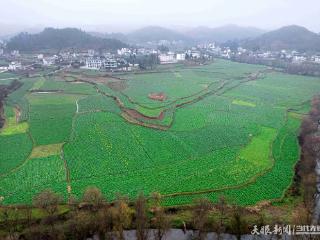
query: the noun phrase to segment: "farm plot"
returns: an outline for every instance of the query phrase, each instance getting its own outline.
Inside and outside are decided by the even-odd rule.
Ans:
[[[234,147],[225,145],[221,146],[215,143],[216,136],[207,131],[199,132],[199,137],[207,136],[206,142],[210,149],[203,148],[203,141],[195,138],[195,136],[181,136],[173,132],[164,132],[127,124],[116,115],[109,113],[93,113],[79,116],[76,121],[74,137],[71,142],[65,145],[64,150],[71,174],[72,188],[78,196],[83,190],[84,181],[99,186],[108,197],[112,198],[116,192],[126,193],[131,192],[131,198],[141,190],[148,194],[155,190],[160,191],[164,194],[169,194],[227,187],[244,183],[272,166],[272,161],[269,157],[269,148],[276,131],[272,129],[261,129],[260,134],[249,143],[248,147],[241,151],[241,144],[236,143]],[[105,187],[99,183],[103,178],[106,182]],[[253,150],[257,150],[256,154],[249,156]],[[87,157],[82,156],[84,151]],[[157,179],[156,183],[151,179]],[[256,149],[259,144],[260,149]],[[231,136],[235,137],[233,132]],[[158,184],[159,180],[162,184]]]
[[[12,204],[31,203],[33,197],[41,191],[49,188],[64,195],[65,196],[67,186],[65,180],[65,171],[63,161],[57,156],[49,156],[51,157],[29,159],[25,164],[4,177],[0,178],[0,196],[3,197],[3,204]]]
[[[0,135],[0,175],[2,175],[8,173],[8,172],[24,162],[31,152],[32,148],[32,142],[29,137],[27,133],[21,133],[23,134],[5,135]]]
[[[43,91],[60,91],[65,93],[86,95],[95,94],[96,92],[93,86],[87,83],[81,82],[66,82],[62,80],[60,81],[56,81],[49,77],[46,77],[46,79],[38,90]]]
[[[26,122],[22,123],[17,123],[15,113],[11,107],[5,106],[5,111],[4,111],[6,119],[4,127],[0,131],[0,176],[7,173],[19,165],[23,163],[23,161],[27,158],[31,151],[32,147],[32,142],[29,135],[27,133],[28,124]]]
[[[30,115],[29,119],[30,127],[30,132],[36,145],[45,145],[64,142],[68,139],[71,132],[72,124],[72,118],[76,111],[76,101],[81,97],[77,95],[51,94],[46,94],[34,93],[30,95],[29,94],[28,99],[30,103]]]
[[[294,173],[293,169],[299,155],[297,136],[302,114],[307,113],[311,97],[320,92],[320,79],[300,76],[294,76],[272,71],[267,71],[265,67],[217,60],[213,64],[195,67],[161,67],[160,72],[116,75],[124,85],[120,89],[111,84],[118,80],[99,72],[89,72],[81,70],[66,73],[68,77],[63,77],[61,73],[44,80],[38,78],[25,80],[25,85],[8,97],[6,113],[9,119],[14,117],[13,108],[18,105],[25,117],[27,128],[22,132],[17,123],[9,125],[10,134],[0,134],[0,146],[11,144],[6,148],[0,148],[0,172],[0,196],[5,196],[5,203],[17,203],[30,202],[32,194],[46,188],[52,188],[66,196],[66,170],[70,173],[71,193],[79,197],[87,186],[98,186],[109,200],[114,199],[118,192],[126,194],[133,199],[141,190],[147,194],[157,191],[166,196],[166,206],[190,204],[193,199],[204,196],[214,201],[222,194],[232,201],[245,205],[251,205],[261,201],[280,199],[290,184]],[[78,82],[69,75],[90,79],[91,84]],[[64,169],[64,160],[68,168]],[[26,178],[26,184],[20,181]],[[46,90],[50,93],[39,93]]]
[[[120,114],[120,110],[116,103],[112,98],[101,95],[91,95],[84,98],[81,98],[78,102],[79,107],[78,111],[79,113],[86,112],[104,111],[118,113]]]
[[[1,72],[0,75],[0,80],[4,79],[13,78],[19,77],[15,74],[10,72]],[[0,83],[1,84],[2,84],[1,80]]]
[[[279,199],[283,197],[285,191],[289,186],[292,180],[294,173],[294,166],[299,157],[299,151],[297,139],[297,130],[300,124],[300,120],[289,118],[287,123],[281,128],[274,143],[273,142],[272,154],[275,161],[272,170],[261,176],[253,183],[239,188],[202,194],[186,195],[166,198],[165,204],[169,206],[190,204],[195,199],[204,197],[216,202],[220,195],[226,196],[229,201],[244,205],[253,205],[261,201]]]

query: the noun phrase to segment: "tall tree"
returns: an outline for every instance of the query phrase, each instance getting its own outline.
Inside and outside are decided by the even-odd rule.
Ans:
[[[124,240],[124,230],[130,226],[131,222],[131,213],[130,209],[128,205],[128,199],[125,197],[118,195],[116,201],[115,200],[115,205],[113,209],[110,209],[113,221],[113,225],[114,231],[116,232],[118,240]]]
[[[82,199],[83,203],[88,204],[90,207],[90,209],[95,211],[104,205],[106,201],[103,195],[99,189],[95,187],[90,187],[85,190],[85,191]]]
[[[193,223],[195,227],[198,231],[198,239],[202,240],[205,239],[208,221],[209,214],[213,207],[213,204],[207,199],[198,199],[197,201],[196,199],[193,209]]]
[[[62,202],[62,197],[58,194],[55,193],[51,190],[44,190],[44,191],[35,196],[33,200],[33,204],[34,206],[44,210],[46,212],[50,215],[52,215],[56,213],[58,209],[58,205]]]
[[[218,211],[218,215],[219,219],[218,221],[217,228],[214,230],[216,231],[218,235],[218,239],[220,239],[220,234],[224,232],[225,230],[225,223],[227,207],[227,202],[225,197],[224,196],[220,196],[218,201],[216,205],[215,206]]]
[[[149,223],[147,213],[147,200],[143,193],[140,193],[138,197],[135,202],[135,216],[136,232],[137,240],[146,240],[148,237],[148,233],[149,233],[148,229],[149,227]]]
[[[168,217],[165,212],[165,210],[162,206],[161,204],[162,200],[162,197],[160,193],[153,193],[152,196],[152,209],[154,216],[152,219],[152,222],[155,228],[154,237],[157,240],[162,240],[165,235],[169,229],[170,227],[170,221]]]

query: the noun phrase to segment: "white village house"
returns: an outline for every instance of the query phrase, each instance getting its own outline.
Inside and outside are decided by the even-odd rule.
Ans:
[[[166,64],[175,63],[177,62],[175,58],[175,54],[173,52],[169,52],[166,54],[160,54],[159,56],[160,64]]]
[[[22,67],[22,66],[20,62],[11,62],[9,65],[8,70],[15,71],[23,68]]]
[[[98,58],[87,58],[85,61],[85,66],[82,68],[97,70],[104,68],[111,69],[117,68],[118,66],[117,60],[109,58],[108,59]]]
[[[176,56],[176,60],[179,61],[184,61],[186,57],[186,54],[184,53],[177,53]]]

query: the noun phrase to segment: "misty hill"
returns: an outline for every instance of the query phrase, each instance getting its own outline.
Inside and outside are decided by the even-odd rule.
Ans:
[[[240,40],[257,37],[263,34],[265,31],[257,28],[251,27],[243,27],[235,25],[228,25],[224,26],[215,28],[201,27],[195,28],[185,33],[190,37],[191,37],[197,41],[198,42],[218,42],[222,43],[224,42],[236,40]]]
[[[129,43],[129,41],[126,35],[126,34],[119,32],[113,33],[109,33],[93,32],[88,32],[90,35],[101,38],[114,39],[116,39],[126,43]]]
[[[154,42],[162,40],[175,41],[181,41],[187,43],[192,43],[217,42],[224,42],[234,40],[241,40],[249,38],[253,38],[258,36],[265,32],[263,30],[251,27],[242,27],[235,25],[228,25],[223,27],[213,28],[203,27],[199,27],[183,32],[166,28],[155,26],[151,26],[142,28],[130,33],[126,35],[116,34],[115,37],[116,39],[120,39],[126,42],[133,43],[139,43]]]
[[[7,47],[12,50],[15,49],[25,52],[44,50],[58,50],[71,48],[78,49],[86,49],[90,48],[95,49],[107,49],[112,50],[127,46],[122,42],[115,39],[106,39],[93,36],[85,32],[75,28],[66,28],[62,29],[46,28],[42,32],[35,34],[21,33],[14,37],[9,40]]]
[[[0,22],[0,39],[4,40],[8,40],[9,39],[21,32],[38,33],[42,31],[44,29],[40,27],[31,27],[20,25],[9,24],[3,23]]]
[[[193,40],[187,36],[176,31],[161,27],[155,26],[150,26],[148,27],[142,28],[128,34],[127,37],[130,42],[139,43],[151,42],[156,41],[164,40],[173,41],[179,41],[190,42]]]
[[[275,50],[275,51],[284,49],[288,49],[302,51],[320,51],[320,37],[318,34],[314,33],[303,27],[294,25],[283,27],[277,30],[269,32],[264,34],[259,37],[249,41],[246,41],[243,45],[247,48],[252,49]]]

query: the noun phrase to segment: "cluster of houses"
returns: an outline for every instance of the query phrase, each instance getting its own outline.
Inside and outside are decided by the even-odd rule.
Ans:
[[[205,45],[198,45],[198,49],[200,49],[205,52],[216,57],[219,57],[227,59],[231,59],[237,56],[246,56],[253,57],[258,59],[271,60],[284,60],[288,62],[295,63],[300,63],[307,62],[316,63],[320,64],[320,55],[314,54],[310,54],[299,52],[294,50],[268,51],[263,51],[261,50],[257,51],[253,51],[240,47],[233,49],[229,47],[220,47],[214,44],[209,44]]]
[[[116,53],[104,52],[98,52],[92,49],[81,52],[62,52],[58,54],[49,55],[44,53],[34,54],[28,54],[26,62],[26,55],[21,53],[17,50],[12,51],[9,53],[5,53],[4,49],[0,48],[0,59],[6,59],[5,63],[0,64],[0,71],[8,70],[12,71],[25,70],[27,66],[42,66],[46,67],[55,66],[70,66],[88,69],[112,71],[132,71],[139,68],[139,58],[152,55],[158,59],[158,64],[171,64],[185,61],[189,59],[195,60],[206,57],[206,58],[210,58],[209,54],[204,54],[196,48],[190,48],[189,50],[172,52],[174,51],[161,52],[161,51],[157,49],[140,47],[138,48],[126,48],[118,49]]]
[[[24,55],[17,50],[12,51],[8,53],[5,51],[4,47],[0,45],[0,71],[11,71],[24,70],[28,66],[38,65],[47,67],[54,66],[70,66],[88,69],[112,71],[132,71],[139,68],[139,58],[152,55],[158,59],[158,64],[170,64],[193,60],[210,60],[214,57],[229,59],[239,56],[247,56],[267,60],[275,60],[279,59],[295,63],[311,62],[320,64],[320,55],[309,55],[295,51],[291,51],[283,50],[278,52],[266,51],[253,51],[240,47],[231,49],[231,47],[221,47],[214,43],[202,44],[190,48],[187,48],[183,51],[162,51],[158,49],[141,47],[137,48],[126,48],[118,49],[114,54],[107,51],[102,52],[91,49],[79,52],[62,52],[58,54],[50,55],[46,54],[28,55],[27,61]]]

